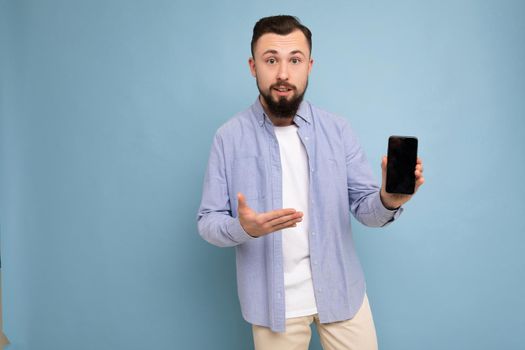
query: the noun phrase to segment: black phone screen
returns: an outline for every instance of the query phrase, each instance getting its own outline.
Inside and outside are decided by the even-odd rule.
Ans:
[[[386,192],[390,193],[413,194],[415,189],[415,170],[417,158],[418,139],[414,137],[398,136],[392,136],[389,138],[388,149],[387,176],[386,185]]]

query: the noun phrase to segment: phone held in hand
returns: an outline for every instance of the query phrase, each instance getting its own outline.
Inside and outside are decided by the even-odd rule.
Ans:
[[[417,156],[418,140],[416,137],[402,136],[390,136],[388,144],[388,152],[386,188],[386,192],[390,193],[409,194],[413,194],[415,190],[415,169],[417,161]]]

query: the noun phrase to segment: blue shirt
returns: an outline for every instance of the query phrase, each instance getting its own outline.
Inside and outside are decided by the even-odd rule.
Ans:
[[[204,181],[202,199],[198,214],[198,229],[201,236],[210,243],[220,247],[235,247],[237,275],[238,294],[244,319],[252,324],[268,327],[277,332],[285,332],[285,304],[282,241],[282,233],[278,231],[255,239],[245,232],[239,222],[237,210],[237,192],[243,192],[249,206],[258,212],[264,212],[282,208],[282,174],[279,147],[272,122],[265,114],[258,98],[251,107],[235,116],[218,129],[214,137]],[[392,211],[383,207],[379,194],[380,189],[356,137],[345,119],[317,108],[303,100],[293,121],[298,127],[298,134],[307,152],[310,182],[309,195],[309,238],[312,279],[320,323],[327,323],[351,319],[361,306],[365,292],[365,282],[362,269],[356,253],[352,237],[350,213],[359,221],[368,226],[384,226],[399,216],[402,209]]]

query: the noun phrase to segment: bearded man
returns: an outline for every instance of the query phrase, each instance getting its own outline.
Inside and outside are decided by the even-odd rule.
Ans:
[[[257,350],[308,349],[311,336],[310,325],[314,322],[324,349],[377,349],[376,331],[367,297],[363,272],[356,253],[351,230],[350,213],[360,222],[368,226],[382,227],[396,220],[403,210],[402,206],[412,196],[387,193],[384,188],[387,158],[382,159],[383,186],[378,186],[363,152],[347,120],[316,107],[303,99],[313,64],[311,31],[295,17],[280,15],[260,19],[254,27],[251,45],[252,56],[248,62],[251,73],[256,79],[259,95],[251,107],[235,116],[218,129],[214,138],[204,182],[202,199],[198,214],[198,231],[205,240],[219,247],[235,247],[239,301],[244,319],[252,325],[254,343]],[[419,159],[414,170],[416,178],[415,190],[424,183],[422,164]]]

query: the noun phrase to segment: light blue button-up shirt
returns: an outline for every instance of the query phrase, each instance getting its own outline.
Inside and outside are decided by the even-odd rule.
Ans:
[[[210,243],[222,247],[235,246],[237,274],[238,294],[244,319],[252,324],[268,327],[277,332],[285,332],[285,299],[283,264],[282,235],[279,231],[257,238],[248,235],[239,223],[237,209],[237,192],[243,192],[249,206],[260,213],[282,208],[282,174],[279,147],[272,122],[265,114],[259,99],[250,107],[221,126],[214,137],[204,182],[202,199],[198,214],[198,229],[201,236]],[[355,251],[351,228],[350,213],[362,223],[368,226],[384,226],[399,216],[402,209],[391,211],[383,206],[379,196],[379,188],[357,139],[346,120],[315,107],[303,100],[293,122],[298,126],[298,133],[307,153],[310,182],[309,195],[309,240],[312,277],[317,308],[320,322],[325,323],[351,319],[361,306],[365,292],[365,282],[362,269]]]

